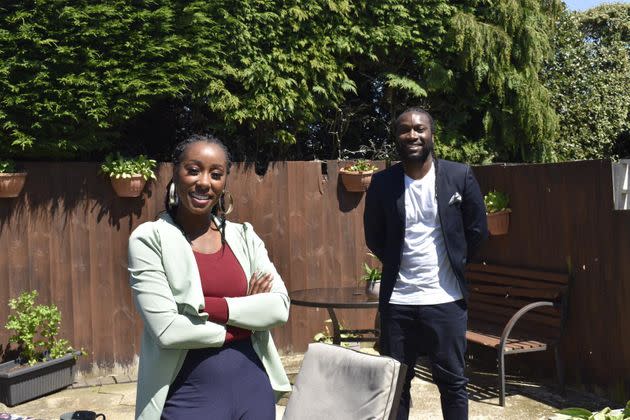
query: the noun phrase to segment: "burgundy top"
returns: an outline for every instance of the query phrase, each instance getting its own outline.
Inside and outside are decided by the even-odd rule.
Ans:
[[[220,250],[212,254],[205,254],[193,251],[199,270],[205,303],[205,310],[209,315],[209,321],[221,324],[226,324],[229,317],[228,307],[225,297],[238,297],[247,295],[247,280],[243,269],[229,246],[225,244]],[[245,339],[251,337],[251,331],[227,325],[225,343]]]

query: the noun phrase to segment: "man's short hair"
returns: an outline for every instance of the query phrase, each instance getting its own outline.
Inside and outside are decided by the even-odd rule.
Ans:
[[[420,107],[417,107],[413,106],[415,107],[410,107],[401,113],[400,113],[395,122],[395,132],[399,132],[398,131],[400,120],[402,116],[403,115],[407,113],[417,113],[426,115],[429,121],[430,126],[429,127],[431,131],[431,134],[434,134],[434,123],[433,118],[430,113],[426,110]]]

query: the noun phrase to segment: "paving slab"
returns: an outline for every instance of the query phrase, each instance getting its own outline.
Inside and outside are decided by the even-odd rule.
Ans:
[[[505,420],[540,419],[550,419],[558,409],[574,406],[579,406],[594,410],[608,406],[618,408],[608,401],[591,394],[568,390],[565,396],[560,395],[553,384],[542,381],[534,381],[514,376],[507,377],[507,386],[506,407],[500,407],[498,402],[497,374],[469,367],[468,374],[471,380],[468,386],[469,398],[469,419],[474,420],[499,419]],[[75,386],[11,408],[0,404],[0,413],[6,412],[46,420],[57,420],[61,414],[76,410],[88,410],[106,414],[107,420],[133,420],[135,407],[136,385],[135,378],[123,375],[109,375],[101,378],[82,378]],[[414,370],[415,374],[411,389],[413,402],[410,412],[410,420],[423,420],[442,419],[439,394],[436,386],[432,383],[430,373],[425,362],[421,360]],[[295,378],[303,358],[302,354],[283,356],[283,362],[291,381]],[[286,397],[279,401],[279,406],[286,405]],[[94,386],[85,386],[91,382]]]

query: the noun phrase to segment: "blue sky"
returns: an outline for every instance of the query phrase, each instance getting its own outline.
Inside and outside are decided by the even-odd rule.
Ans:
[[[570,10],[579,11],[583,11],[603,3],[620,2],[624,3],[628,1],[616,0],[611,0],[607,1],[599,0],[564,0]]]

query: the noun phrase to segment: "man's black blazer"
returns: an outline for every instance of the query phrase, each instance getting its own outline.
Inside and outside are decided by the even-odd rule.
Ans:
[[[436,166],[436,194],[439,217],[449,259],[465,298],[469,295],[464,275],[465,264],[488,236],[487,227],[486,211],[481,191],[469,165],[438,159],[433,161]],[[404,172],[402,164],[398,163],[374,175],[367,192],[364,215],[364,228],[367,247],[379,258],[383,265],[379,302],[379,307],[388,303],[392,293],[399,270],[404,242],[405,227]]]

